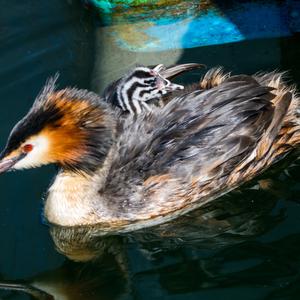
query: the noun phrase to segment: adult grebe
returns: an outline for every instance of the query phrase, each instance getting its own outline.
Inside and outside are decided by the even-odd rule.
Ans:
[[[215,70],[207,73],[197,87],[187,91],[180,96],[169,99],[164,107],[151,107],[151,112],[141,111],[139,115],[130,114],[121,121],[111,105],[94,93],[73,88],[55,91],[55,80],[50,80],[36,100],[27,115],[15,126],[1,155],[0,171],[29,168],[52,163],[59,165],[60,170],[48,192],[44,211],[46,219],[51,223],[62,226],[88,226],[98,224],[105,231],[116,230],[122,232],[162,223],[197,208],[248,181],[262,172],[296,148],[300,142],[299,111],[299,101],[292,87],[286,85],[282,79],[282,75],[274,72],[262,75],[246,76],[247,75],[231,76]]]

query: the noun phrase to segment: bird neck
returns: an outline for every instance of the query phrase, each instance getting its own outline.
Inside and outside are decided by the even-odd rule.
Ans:
[[[88,141],[87,140],[88,146],[88,150],[83,153],[81,157],[77,159],[73,162],[69,164],[64,164],[60,165],[62,170],[67,173],[77,173],[85,175],[91,175],[95,172],[100,168],[101,168],[111,148],[115,142],[114,130],[112,129],[101,133],[101,137],[97,136],[97,132],[90,133]]]
[[[111,218],[111,212],[109,207],[102,197],[99,191],[106,183],[108,174],[111,166],[112,158],[115,153],[116,149],[112,147],[102,165],[98,166],[98,170],[92,174],[84,174],[67,170],[61,170],[56,177],[52,185],[50,186],[44,208],[44,215],[46,219],[50,224],[54,224],[62,226],[71,226],[97,224],[100,216],[103,220]]]
[[[85,109],[83,112],[79,111],[78,115],[72,115],[67,110],[64,115],[69,116],[64,119],[64,124],[68,122],[67,118],[75,120],[74,128],[72,129],[69,140],[77,137],[76,142],[69,141],[62,153],[62,157],[65,154],[66,159],[58,163],[62,170],[68,173],[85,173],[86,175],[90,175],[100,168],[105,160],[113,144],[115,143],[117,130],[117,117],[110,107],[104,103],[103,103],[100,98],[98,103],[93,103],[90,108]],[[64,145],[64,139],[68,139],[67,135],[62,135],[62,140],[60,144]]]

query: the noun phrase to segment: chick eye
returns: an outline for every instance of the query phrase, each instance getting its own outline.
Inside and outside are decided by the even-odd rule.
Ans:
[[[33,145],[31,144],[26,144],[22,147],[22,151],[25,153],[28,153],[32,151],[33,149]]]

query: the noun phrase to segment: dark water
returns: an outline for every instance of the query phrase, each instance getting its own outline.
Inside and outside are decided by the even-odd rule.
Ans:
[[[294,166],[287,172],[274,173],[271,192],[257,190],[256,183],[228,196],[173,225],[173,232],[160,227],[160,239],[155,234],[155,230],[141,232],[128,236],[115,238],[104,242],[106,248],[98,262],[92,264],[74,263],[67,260],[55,250],[48,227],[42,224],[42,196],[55,172],[53,167],[39,169],[1,175],[0,182],[1,193],[0,210],[0,280],[24,280],[55,295],[57,299],[245,299],[300,299],[300,216],[299,191],[300,167]],[[61,87],[68,85],[100,91],[106,84],[137,62],[146,64],[176,60],[180,62],[201,62],[208,66],[223,65],[226,69],[235,72],[253,73],[262,70],[282,69],[289,70],[292,81],[300,85],[300,49],[299,36],[274,39],[264,39],[190,49],[179,52],[138,54],[119,50],[105,35],[107,27],[101,29],[92,12],[83,8],[80,1],[32,1],[1,0],[0,23],[0,97],[2,105],[0,112],[0,144],[4,146],[9,130],[28,109],[47,77],[59,71],[61,75],[59,81]],[[0,292],[0,299],[30,299],[24,293]],[[192,74],[185,80],[198,79],[200,74]]]

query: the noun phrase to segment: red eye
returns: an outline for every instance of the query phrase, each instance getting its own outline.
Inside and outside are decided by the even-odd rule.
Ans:
[[[25,153],[27,153],[33,150],[33,145],[31,144],[26,144],[22,147],[22,151]]]

